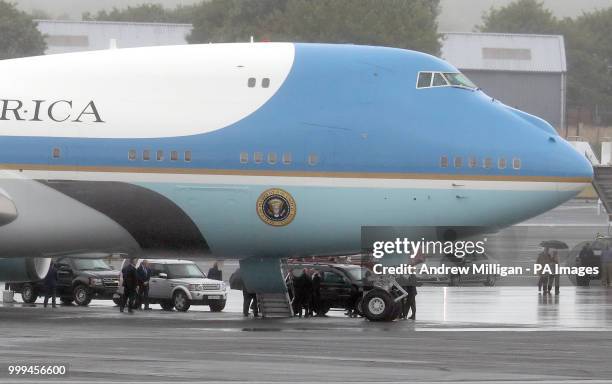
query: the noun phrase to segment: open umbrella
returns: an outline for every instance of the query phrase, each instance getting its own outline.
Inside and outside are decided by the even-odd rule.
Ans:
[[[549,240],[545,241],[541,241],[540,246],[544,248],[555,249],[567,249],[569,248],[567,244],[561,241],[555,240]]]

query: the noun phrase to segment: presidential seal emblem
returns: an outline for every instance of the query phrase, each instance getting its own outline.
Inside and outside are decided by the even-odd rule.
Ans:
[[[275,226],[285,226],[292,222],[296,214],[296,205],[292,196],[287,192],[281,189],[273,188],[265,191],[260,195],[257,201],[257,213],[261,220],[270,225]]]

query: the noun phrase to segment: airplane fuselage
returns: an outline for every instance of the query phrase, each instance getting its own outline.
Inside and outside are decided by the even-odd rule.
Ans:
[[[82,210],[81,220],[103,221],[127,239],[108,246],[113,251],[122,251],[125,244],[136,244],[146,253],[161,253],[177,250],[214,257],[287,256],[359,252],[362,225],[501,228],[538,215],[573,197],[591,180],[591,165],[543,120],[511,108],[470,87],[435,84],[435,74],[459,74],[453,66],[432,56],[399,49],[345,45],[271,43],[267,44],[229,44],[113,50],[11,60],[0,63],[2,83],[0,94],[0,187],[17,203],[28,204],[21,192],[22,179],[39,181],[32,199],[54,195],[62,209],[42,206],[37,212],[48,219],[70,221],[71,210]],[[34,221],[36,212],[28,212],[0,228],[0,236],[10,237],[29,218]],[[102,245],[83,238],[76,220],[71,233],[84,240],[69,247],[99,252]],[[35,247],[43,254],[61,253],[62,242],[44,238]],[[420,72],[432,72],[429,86],[419,86]]]

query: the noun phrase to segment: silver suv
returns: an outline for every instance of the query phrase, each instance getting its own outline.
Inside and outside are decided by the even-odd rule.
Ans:
[[[219,312],[223,310],[226,304],[227,294],[227,288],[225,282],[206,278],[206,276],[194,262],[185,260],[166,260],[155,259],[148,260],[151,271],[151,277],[149,287],[149,303],[154,304],[160,304],[164,310],[170,310],[174,308],[178,311],[186,312],[192,305],[209,305],[211,312]]]

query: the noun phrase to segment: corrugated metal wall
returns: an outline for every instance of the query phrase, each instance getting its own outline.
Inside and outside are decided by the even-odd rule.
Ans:
[[[46,54],[73,52],[109,49],[111,39],[116,40],[117,48],[125,48],[168,45],[176,45],[187,44],[186,37],[191,32],[192,26],[187,24],[164,24],[93,22],[79,22],[38,20],[38,28],[46,37],[48,48]]]
[[[476,71],[464,70],[463,72],[478,86],[486,93],[508,105],[522,110],[542,118],[559,129],[562,122],[563,105],[562,94],[562,74],[558,73],[495,72],[491,71]]]

